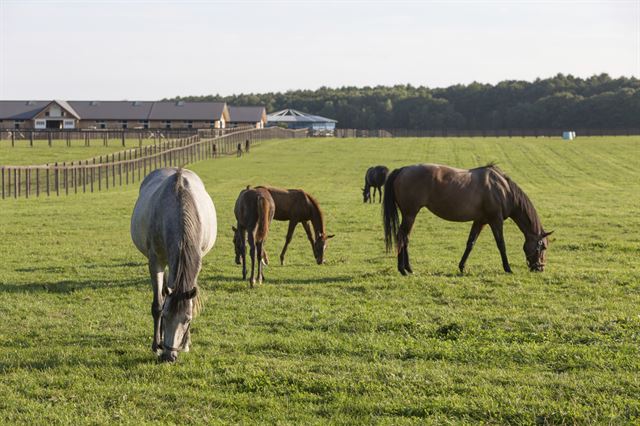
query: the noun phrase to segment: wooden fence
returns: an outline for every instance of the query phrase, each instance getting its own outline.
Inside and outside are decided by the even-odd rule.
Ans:
[[[461,130],[439,129],[422,130],[406,129],[376,129],[372,130],[362,129],[335,129],[335,136],[341,138],[372,137],[380,138],[389,137],[561,137],[563,132],[569,130],[575,131],[577,136],[607,136],[640,135],[640,128],[620,129],[585,129],[574,128],[570,129],[508,129],[486,130]]]
[[[223,136],[223,135],[253,128],[249,126],[231,128],[215,129],[100,129],[85,130],[81,129],[63,130],[13,129],[0,129],[0,143],[4,140],[9,141],[12,146],[27,144],[31,146],[40,141],[46,141],[50,147],[55,143],[64,142],[66,146],[71,146],[72,141],[82,141],[85,147],[95,143],[107,146],[111,143],[119,143],[125,147],[127,143],[141,146],[143,140],[153,139],[155,143],[167,140],[185,138],[198,135],[209,138]]]
[[[8,198],[48,196],[82,192],[90,192],[108,190],[114,187],[141,181],[149,173],[157,168],[183,166],[193,162],[225,155],[236,155],[239,143],[244,151],[247,139],[251,146],[259,145],[263,140],[306,137],[306,130],[298,131],[278,128],[239,130],[238,131],[214,138],[201,138],[197,135],[168,142],[163,145],[146,146],[88,160],[32,166],[0,166],[0,191],[2,199]]]

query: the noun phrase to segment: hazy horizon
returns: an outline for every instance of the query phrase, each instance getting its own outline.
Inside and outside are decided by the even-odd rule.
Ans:
[[[237,2],[197,0],[182,2],[154,0],[112,1],[0,0],[0,99],[124,100],[157,100],[179,96],[222,95],[313,90],[321,87],[414,85],[435,88],[475,82],[494,84],[506,80],[532,81],[562,74],[585,78],[607,72],[612,77],[640,77],[640,1],[525,1],[521,2],[485,1],[324,2],[256,1]]]

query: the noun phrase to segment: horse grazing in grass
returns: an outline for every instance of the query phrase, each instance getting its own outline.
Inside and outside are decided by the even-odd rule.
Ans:
[[[432,213],[446,220],[460,222],[473,221],[465,250],[459,265],[460,273],[464,271],[466,261],[481,231],[486,224],[490,226],[500,252],[504,271],[510,273],[511,269],[507,258],[503,232],[503,222],[508,218],[513,219],[525,237],[524,250],[527,262],[531,271],[543,271],[545,266],[545,251],[548,246],[547,237],[553,232],[545,232],[533,204],[519,186],[493,164],[468,170],[433,164],[418,164],[394,170],[388,177],[385,186],[383,209],[383,218],[386,247],[389,252],[395,240],[397,247],[397,262],[399,272],[404,275],[412,272],[408,254],[409,236],[416,216],[422,207],[427,207]],[[402,223],[399,224],[397,208],[402,212]]]
[[[198,305],[198,292],[197,279],[203,257],[212,247],[216,239],[217,224],[215,207],[202,182],[196,174],[188,170],[172,168],[164,168],[153,171],[142,182],[131,220],[131,237],[138,250],[148,258],[148,266],[154,294],[151,308],[154,324],[153,351],[162,350],[161,360],[172,362],[176,360],[179,351],[188,352],[190,343],[189,327]],[[168,280],[164,274],[168,265]]]
[[[263,283],[263,262],[268,263],[263,245],[268,235],[269,227],[275,212],[275,202],[267,189],[263,188],[252,188],[248,187],[239,194],[236,202],[234,211],[237,222],[237,227],[232,227],[234,234],[234,245],[237,264],[242,264],[242,272],[243,280],[246,279],[246,245],[247,233],[250,248],[251,264],[251,272],[250,283],[252,287],[255,283],[255,273],[256,251],[258,255],[258,282]]]
[[[370,167],[366,172],[365,177],[365,181],[363,189],[363,202],[366,203],[367,201],[372,202],[370,190],[372,186],[374,190],[373,193],[373,201],[375,201],[376,190],[378,191],[379,199],[380,203],[382,199],[382,189],[389,173],[389,169],[385,166],[379,165],[380,166]]]
[[[287,248],[292,238],[294,230],[298,223],[302,223],[312,247],[313,253],[317,263],[320,264],[324,263],[324,255],[327,245],[327,240],[335,236],[326,234],[324,217],[321,209],[316,199],[309,194],[302,190],[296,189],[283,189],[271,187],[256,187],[267,189],[274,201],[276,207],[274,219],[280,221],[289,221],[289,225],[287,234],[285,244],[280,255],[280,261],[283,266],[284,259]],[[309,220],[313,226],[313,234],[310,227]]]

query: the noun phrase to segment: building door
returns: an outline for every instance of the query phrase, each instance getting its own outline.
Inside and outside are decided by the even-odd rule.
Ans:
[[[62,120],[47,120],[46,124],[46,128],[49,129],[61,129],[62,127]]]

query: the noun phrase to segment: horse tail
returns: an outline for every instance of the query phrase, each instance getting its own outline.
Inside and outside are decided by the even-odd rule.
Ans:
[[[258,195],[257,201],[258,221],[258,228],[256,234],[256,241],[263,241],[267,238],[269,229],[270,206],[268,201],[263,195]]]
[[[397,234],[399,227],[399,219],[396,201],[396,196],[394,186],[395,180],[403,169],[399,168],[392,171],[388,176],[384,185],[383,204],[383,220],[386,251],[390,252],[394,244],[397,240]]]
[[[180,311],[180,304],[185,304],[190,299],[194,299],[194,306],[198,307],[197,276],[201,267],[201,258],[199,242],[200,238],[201,223],[198,214],[195,200],[183,175],[183,169],[179,169],[175,176],[175,183],[174,190],[179,206],[179,223],[182,227],[178,242],[178,253],[171,266],[175,272],[174,275],[173,291],[182,296],[173,299],[170,309]]]

